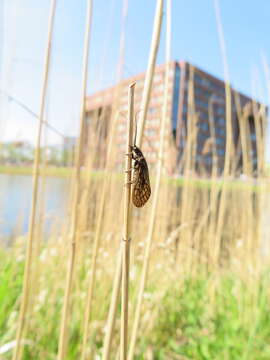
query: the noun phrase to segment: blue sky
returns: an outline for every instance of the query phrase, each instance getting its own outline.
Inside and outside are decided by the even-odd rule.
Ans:
[[[50,0],[2,0],[0,7],[0,15],[4,20],[0,28],[1,36],[4,40],[1,44],[0,72],[1,88],[19,99],[36,112],[39,106],[43,64]],[[46,115],[49,121],[62,132],[68,135],[75,135],[78,131],[81,84],[82,47],[85,18],[86,0],[58,0],[52,51],[52,61],[46,110]],[[219,0],[226,44],[230,76],[233,87],[249,95],[254,95],[267,103],[266,80],[263,67],[262,58],[270,59],[269,29],[270,1],[264,0]],[[213,0],[172,0],[173,6],[172,24],[173,28],[172,51],[172,59],[189,61],[218,77],[223,78],[223,68],[218,37]],[[116,70],[119,54],[119,46],[121,27],[122,0],[94,0],[94,6],[90,55],[88,86],[89,93],[113,84],[116,78]],[[124,71],[124,77],[145,71],[152,32],[153,20],[156,0],[129,0],[128,15],[126,31],[126,41]],[[0,96],[0,140],[25,139],[34,143],[37,125],[36,120],[13,103],[8,102],[5,96]],[[159,50],[158,63],[164,62],[164,33],[162,33],[161,45]],[[48,131],[45,136],[49,143],[60,143],[60,138]]]

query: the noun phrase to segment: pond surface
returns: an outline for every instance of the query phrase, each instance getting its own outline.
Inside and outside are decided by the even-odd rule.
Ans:
[[[8,237],[15,235],[25,234],[28,228],[28,224],[31,205],[32,191],[32,176],[0,174],[0,237]],[[45,213],[44,222],[45,230],[49,230],[51,226],[60,226],[61,222],[65,216],[66,212],[69,195],[69,184],[70,180],[66,178],[47,177],[44,186],[42,183],[42,179],[40,179],[39,188],[39,192],[40,206],[43,202],[44,215]]]

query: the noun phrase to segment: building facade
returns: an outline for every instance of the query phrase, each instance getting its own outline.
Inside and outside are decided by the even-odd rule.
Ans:
[[[223,173],[226,148],[226,142],[227,136],[225,83],[220,80],[185,61],[177,62],[170,62],[170,68],[168,94],[168,105],[166,133],[165,168],[169,174],[182,174],[187,166],[192,168],[196,173],[209,175],[215,167],[217,174]],[[127,105],[127,98],[128,86],[132,81],[136,81],[135,110],[139,114],[142,97],[145,73],[124,80],[116,86],[96,93],[86,99],[86,116],[88,148],[94,143],[99,147],[100,158],[96,166],[101,167],[105,166],[107,139],[115,113],[116,119],[115,125],[116,167],[122,163],[122,158],[117,155],[124,152],[126,141]],[[242,172],[256,172],[259,165],[257,139],[259,134],[263,138],[265,108],[262,115],[261,106],[250,98],[230,88],[231,108],[231,144],[230,148],[233,171]],[[150,166],[155,166],[158,157],[159,141],[159,134],[164,94],[165,65],[156,66],[152,87],[151,97],[148,109],[143,145],[143,151]],[[99,139],[94,142],[90,141],[91,133],[99,133]],[[242,153],[244,148],[247,154]]]

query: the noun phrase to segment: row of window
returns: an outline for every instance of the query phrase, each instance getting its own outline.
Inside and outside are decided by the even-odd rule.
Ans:
[[[146,136],[150,138],[155,137],[159,134],[159,128],[157,127],[155,128],[146,128],[144,132]],[[124,137],[127,128],[125,124],[126,123],[122,123],[118,124],[118,131],[123,134]]]
[[[156,142],[151,142],[151,146],[150,150],[145,150],[144,152],[144,156],[148,159],[153,159],[157,158],[159,143],[158,141],[154,141]],[[124,143],[120,143],[118,144],[117,144],[119,151],[124,152],[126,147],[126,144]]]
[[[209,98],[212,93],[211,91],[204,89],[200,87],[196,87],[195,90],[195,97],[199,96],[201,97],[205,97]]]
[[[208,122],[198,122],[197,125],[198,128],[205,132],[209,132],[209,126]],[[216,134],[221,136],[225,136],[226,131],[225,130],[223,126],[218,126],[220,127],[215,127],[215,132]],[[224,124],[222,121],[221,124],[218,125],[224,125]]]
[[[209,79],[205,77],[200,76],[197,72],[194,77],[195,84],[196,83],[197,83],[212,90],[214,92],[225,92],[225,88],[219,84],[216,83],[216,82]]]
[[[208,102],[206,102],[198,98],[195,100],[195,105],[198,106],[207,110],[208,108]]]

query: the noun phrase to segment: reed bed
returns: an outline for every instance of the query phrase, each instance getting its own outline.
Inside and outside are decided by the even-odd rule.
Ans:
[[[261,286],[267,286],[269,255],[264,249],[267,244],[267,234],[265,234],[268,185],[267,180],[261,177],[254,182],[251,178],[245,182],[238,180],[227,180],[226,204],[220,242],[215,236],[223,181],[217,179],[199,180],[189,177],[182,181],[169,179],[163,175],[159,188],[159,199],[155,211],[156,220],[152,235],[151,255],[148,272],[147,282],[143,291],[136,345],[134,351],[134,358],[147,358],[174,359],[181,355],[201,359],[208,352],[208,359],[215,358],[219,350],[232,357],[230,348],[216,345],[228,331],[232,342],[238,340],[238,332],[232,330],[230,320],[225,321],[228,329],[219,330],[218,324],[227,317],[233,316],[237,328],[250,336],[250,349],[260,354],[258,342],[262,342],[266,335],[259,326],[268,327],[261,323],[270,299],[265,287],[262,294]],[[112,173],[110,177],[98,176],[82,177],[85,199],[82,195],[79,210],[77,256],[73,277],[72,310],[69,315],[69,334],[66,359],[73,359],[80,356],[87,300],[87,294],[94,250],[94,241],[99,217],[101,197],[104,181],[108,181],[96,260],[95,296],[92,301],[86,348],[88,358],[102,355],[107,326],[107,318],[119,251],[119,241],[122,236],[122,223],[121,218],[124,180],[122,174]],[[31,315],[28,328],[23,340],[27,340],[24,347],[23,359],[41,358],[48,359],[56,357],[67,262],[68,229],[67,224],[60,233],[53,230],[46,240],[40,239],[40,253],[35,260],[38,266],[31,304]],[[13,341],[16,328],[22,277],[22,268],[25,258],[23,239],[19,238],[3,258],[1,274],[8,277],[2,280],[2,294],[9,294],[8,298],[1,302],[1,346]],[[143,266],[147,235],[152,216],[153,197],[142,210],[134,209],[132,224],[132,236],[130,266],[129,332],[131,333]],[[114,359],[119,352],[120,336],[120,312],[116,305],[115,324],[110,349],[110,358]],[[245,347],[239,343],[238,355],[246,353]],[[157,181],[155,173],[151,172],[152,189]],[[257,320],[256,325],[251,321],[254,313]],[[267,348],[260,353],[267,353]]]
[[[208,359],[214,358],[216,351],[232,354],[230,348],[215,345],[215,339],[220,342],[226,331],[232,331],[230,321],[235,321],[237,329],[245,334],[250,333],[250,348],[259,352],[259,344],[266,335],[267,326],[262,322],[270,299],[267,291],[269,259],[264,249],[266,239],[262,235],[265,218],[265,207],[268,185],[262,180],[257,185],[234,182],[227,189],[227,201],[230,205],[225,210],[218,262],[216,261],[215,232],[211,229],[217,217],[209,209],[218,208],[222,186],[217,182],[197,183],[193,179],[181,184],[162,178],[156,212],[157,220],[153,233],[148,279],[144,291],[134,358],[142,359],[146,351],[161,359],[177,358],[177,353],[201,359],[199,352],[209,351]],[[23,359],[39,358],[50,359],[56,355],[68,255],[66,249],[66,236],[53,234],[42,244],[38,258],[39,270],[34,284],[31,315],[27,331]],[[96,266],[95,296],[93,300],[88,332],[87,353],[89,359],[102,354],[114,274],[119,251],[119,241],[122,236],[122,222],[114,216],[116,203],[121,203],[123,184],[121,178],[112,178],[110,189],[114,196],[107,196]],[[69,321],[69,338],[66,359],[73,359],[80,355],[89,272],[93,251],[93,243],[98,213],[98,201],[102,180],[91,178],[87,208],[81,209],[91,215],[92,220],[81,228],[78,247],[78,259],[74,273],[73,303]],[[22,276],[22,269],[25,258],[23,239],[18,239],[7,254],[2,253],[1,277],[2,298],[1,305],[1,346],[13,340],[16,328]],[[146,236],[151,215],[152,198],[143,210],[134,209],[130,265],[130,332],[133,323],[133,319],[142,269]],[[119,350],[120,338],[120,315],[118,307],[111,346],[110,358],[115,358]],[[188,191],[193,207],[185,206],[185,216],[181,213],[184,203],[184,191]],[[230,341],[237,341],[238,331],[229,332]],[[218,325],[222,318],[228,329],[220,330]],[[238,355],[244,353],[245,347],[239,343]],[[252,320],[254,313],[258,321],[255,325]],[[200,346],[206,346],[205,350],[199,350]],[[267,348],[260,353],[268,352]],[[189,333],[188,328],[195,333]]]

